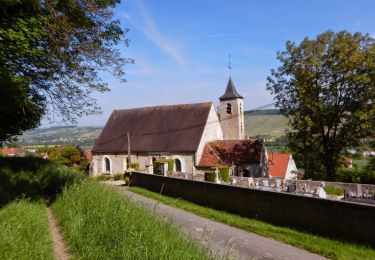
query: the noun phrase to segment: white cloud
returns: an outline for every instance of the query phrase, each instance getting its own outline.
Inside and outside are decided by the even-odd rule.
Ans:
[[[141,24],[133,18],[133,17],[126,13],[121,14],[131,23],[151,41],[157,46],[165,53],[178,63],[182,67],[186,67],[187,61],[185,57],[177,44],[163,35],[158,28],[153,18],[150,14],[143,2],[140,0],[135,1],[135,7],[136,5],[141,20]]]

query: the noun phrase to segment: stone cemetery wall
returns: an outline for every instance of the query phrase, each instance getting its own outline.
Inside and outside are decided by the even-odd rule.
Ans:
[[[287,193],[246,188],[229,185],[182,179],[139,173],[133,173],[131,185],[138,186],[157,192],[162,191],[166,195],[185,199],[201,205],[237,214],[246,217],[259,219],[273,224],[291,227],[313,233],[338,239],[356,242],[366,244],[375,247],[375,240],[373,234],[373,230],[375,230],[375,206],[350,202],[335,201],[297,195]]]

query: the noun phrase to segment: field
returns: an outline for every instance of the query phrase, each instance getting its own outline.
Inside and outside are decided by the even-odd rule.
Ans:
[[[73,259],[210,259],[206,249],[198,247],[195,243],[188,239],[178,230],[167,223],[160,220],[150,212],[123,197],[118,191],[90,179],[86,176],[70,169],[38,158],[14,158],[0,157],[0,259],[53,259],[53,251],[46,209],[47,204],[51,207],[62,231],[65,242]]]
[[[287,127],[288,119],[281,115],[259,115],[245,114],[245,135],[253,137],[259,135],[267,135],[275,137],[279,137],[285,135],[285,131]]]

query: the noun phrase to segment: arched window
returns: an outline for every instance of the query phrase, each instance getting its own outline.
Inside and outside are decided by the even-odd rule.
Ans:
[[[111,167],[109,158],[106,157],[105,160],[105,170],[106,172],[110,172],[111,171]]]
[[[175,171],[180,172],[182,171],[181,162],[179,159],[175,159]]]
[[[229,114],[233,113],[231,111],[231,104],[229,103],[227,103],[226,109],[226,113]]]

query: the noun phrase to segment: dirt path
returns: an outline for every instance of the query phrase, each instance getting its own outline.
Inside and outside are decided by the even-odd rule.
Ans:
[[[58,226],[58,223],[51,209],[52,208],[47,207],[47,213],[49,224],[50,230],[52,237],[54,251],[55,259],[60,260],[66,260],[70,258],[69,252],[67,247],[64,242],[61,231],[60,230]]]
[[[151,209],[158,215],[165,218],[173,224],[183,230],[183,231],[199,241],[200,243],[209,248],[214,255],[219,258],[240,259],[288,259],[321,260],[326,258],[281,242],[239,229],[201,217],[183,210],[172,207],[132,192],[122,187],[117,188],[126,196],[132,200],[142,204]]]

